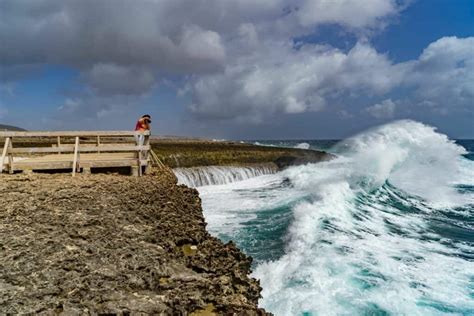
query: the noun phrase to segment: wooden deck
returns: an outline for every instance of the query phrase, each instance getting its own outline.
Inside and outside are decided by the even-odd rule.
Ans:
[[[11,173],[28,170],[45,170],[56,171],[70,169],[73,176],[78,172],[90,173],[92,168],[103,168],[130,167],[132,175],[141,175],[143,170],[147,168],[149,161],[149,132],[109,131],[95,131],[93,132],[0,132],[0,139],[5,138],[0,164],[0,174],[4,171]],[[137,146],[135,136],[143,136],[143,144]],[[33,147],[23,147],[31,143],[38,144]]]

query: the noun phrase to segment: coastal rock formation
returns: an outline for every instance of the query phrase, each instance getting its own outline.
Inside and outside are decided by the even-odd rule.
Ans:
[[[139,178],[114,175],[94,175],[71,178],[69,174],[42,174],[0,175],[0,314],[34,313],[63,314],[167,314],[186,315],[240,314],[261,315],[267,314],[257,307],[261,289],[257,280],[249,278],[251,258],[245,255],[232,243],[223,244],[220,240],[209,235],[202,212],[200,199],[196,190],[176,185],[176,179],[170,171]]]
[[[252,144],[222,141],[194,140],[177,140],[153,139],[151,143],[154,150],[164,164],[172,168],[185,168],[205,166],[246,166],[250,165],[275,163],[280,170],[292,165],[318,162],[333,159],[333,155],[322,151],[294,148],[288,148],[265,146],[257,146]]]

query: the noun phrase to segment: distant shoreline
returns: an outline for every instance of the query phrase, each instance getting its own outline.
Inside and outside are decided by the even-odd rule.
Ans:
[[[278,169],[283,169],[289,166],[331,160],[334,156],[323,151],[304,149],[267,146],[260,146],[252,144],[232,141],[195,140],[187,139],[161,139],[153,138],[151,141],[152,148],[162,161],[166,165],[172,168],[185,168],[207,166],[246,166],[254,164],[264,164],[271,163],[275,164]]]

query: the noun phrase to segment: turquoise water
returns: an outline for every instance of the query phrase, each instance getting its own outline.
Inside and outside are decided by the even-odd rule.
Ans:
[[[210,231],[224,240],[233,240],[248,254],[254,258],[254,277],[260,279],[263,290],[260,305],[276,315],[474,315],[474,156],[474,140],[452,141],[428,126],[412,121],[400,121],[376,128],[344,141],[289,141],[259,142],[260,144],[328,150],[337,154],[339,158],[329,162],[289,168],[279,173],[217,186],[199,187]]]

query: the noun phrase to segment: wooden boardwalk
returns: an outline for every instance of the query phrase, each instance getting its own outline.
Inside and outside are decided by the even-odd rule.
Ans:
[[[150,147],[149,140],[150,132],[112,131],[70,131],[66,132],[0,132],[0,141],[4,139],[3,148],[0,159],[0,173],[4,172],[13,173],[17,171],[36,170],[44,170],[55,171],[70,169],[73,176],[78,172],[90,173],[91,169],[104,168],[129,167],[132,175],[141,175],[143,170],[148,167]],[[140,144],[137,144],[137,137],[141,138]]]

